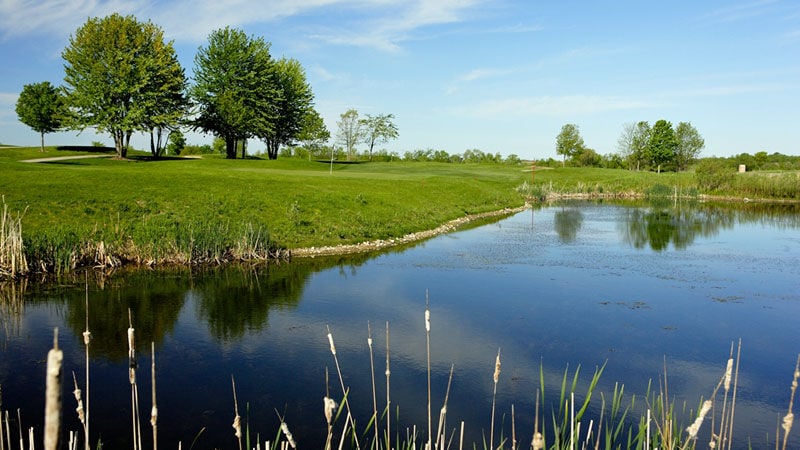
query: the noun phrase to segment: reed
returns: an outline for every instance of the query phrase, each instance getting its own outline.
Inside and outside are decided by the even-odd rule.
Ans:
[[[26,275],[29,271],[28,263],[24,250],[22,228],[22,218],[23,214],[18,214],[15,218],[8,210],[8,206],[5,201],[5,196],[1,196],[3,207],[0,216],[0,280],[4,277],[13,278]]]
[[[61,424],[61,384],[63,357],[63,351],[58,348],[58,328],[54,329],[53,347],[48,353],[47,357],[46,380],[46,395],[44,435],[44,446],[45,450],[56,450],[58,446]],[[33,448],[33,442],[29,448]]]

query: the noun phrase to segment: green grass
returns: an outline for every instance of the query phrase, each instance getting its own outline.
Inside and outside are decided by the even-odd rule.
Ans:
[[[64,160],[37,164],[22,162],[34,158],[109,153],[111,149],[88,147],[46,147],[45,153],[33,147],[0,149],[0,191],[11,214],[24,213],[21,220],[25,251],[34,270],[62,272],[81,265],[139,263],[180,263],[227,260],[249,255],[266,255],[278,249],[327,246],[390,239],[433,228],[455,218],[522,205],[526,198],[551,198],[571,194],[605,197],[628,197],[653,192],[677,192],[680,196],[697,194],[694,174],[641,172],[591,168],[541,168],[531,174],[529,166],[408,162],[344,164],[330,164],[297,159],[261,160],[227,160],[215,155],[197,159],[169,158],[153,162],[146,152],[130,151],[131,159],[122,161],[109,158]]]

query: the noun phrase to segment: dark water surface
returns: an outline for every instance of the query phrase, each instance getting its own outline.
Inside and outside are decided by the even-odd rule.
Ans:
[[[250,417],[252,439],[273,440],[282,415],[302,448],[322,448],[326,431],[323,409],[326,366],[330,372],[331,397],[343,398],[326,335],[331,328],[351,404],[362,428],[373,408],[366,324],[373,330],[379,410],[385,406],[386,322],[390,328],[392,434],[416,423],[422,442],[427,434],[426,343],[424,317],[427,290],[430,304],[433,415],[438,416],[452,364],[454,372],[448,408],[448,429],[457,428],[463,419],[470,443],[489,435],[495,355],[501,349],[502,369],[498,386],[498,423],[505,414],[504,435],[510,436],[510,407],[514,403],[518,439],[527,447],[533,426],[534,399],[543,371],[548,402],[556,397],[564,371],[582,367],[577,394],[582,396],[594,367],[606,364],[590,414],[597,414],[600,390],[608,397],[618,381],[628,394],[645,395],[650,380],[657,387],[666,363],[671,400],[693,409],[712,392],[723,373],[733,343],[743,340],[733,447],[764,448],[789,404],[789,385],[800,345],[800,212],[794,207],[683,205],[679,207],[573,203],[527,211],[500,221],[441,236],[410,248],[374,256],[314,260],[262,267],[202,271],[133,272],[89,284],[89,326],[91,330],[91,434],[108,448],[130,448],[130,395],[126,330],[129,308],[136,328],[144,441],[150,442],[150,341],[156,346],[160,445],[188,448],[196,437],[195,449],[238,448],[231,427],[234,416],[231,377],[235,376],[240,415]],[[13,436],[17,436],[16,410],[20,408],[23,425],[41,433],[44,396],[44,362],[56,326],[65,355],[64,418],[70,429],[78,430],[72,394],[72,371],[83,388],[83,333],[86,318],[84,285],[79,281],[58,285],[5,285],[0,292],[0,382],[3,410],[11,411]]]

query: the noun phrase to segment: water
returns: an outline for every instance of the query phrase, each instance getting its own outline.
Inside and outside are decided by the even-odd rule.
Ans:
[[[580,368],[577,396],[581,399],[594,368],[606,364],[597,390],[609,395],[618,381],[641,402],[650,381],[658,387],[666,369],[670,396],[678,408],[694,409],[719,383],[732,347],[742,341],[734,447],[765,447],[788,405],[791,376],[800,347],[800,214],[795,207],[729,207],[569,203],[530,211],[380,255],[315,260],[266,267],[200,271],[132,272],[89,284],[89,324],[92,334],[90,379],[92,436],[111,448],[130,447],[131,412],[126,329],[130,310],[137,336],[138,381],[145,443],[150,441],[150,341],[156,346],[159,442],[171,448],[180,440],[186,448],[237,448],[232,427],[234,408],[231,378],[235,379],[240,415],[250,418],[252,439],[273,440],[282,416],[303,448],[322,447],[326,431],[322,399],[326,392],[326,367],[331,396],[341,401],[342,391],[326,336],[330,328],[351,404],[362,428],[373,410],[367,328],[372,331],[379,411],[385,406],[386,323],[390,329],[392,434],[416,423],[421,443],[427,434],[427,365],[424,317],[426,298],[430,305],[433,417],[438,417],[452,365],[454,372],[448,406],[448,429],[455,429],[463,419],[470,442],[489,438],[495,356],[501,351],[502,369],[497,389],[497,434],[510,435],[510,407],[514,403],[517,438],[527,447],[532,432],[535,393],[543,373],[548,402],[557,393],[564,371]],[[52,329],[58,326],[65,359],[64,417],[69,429],[77,430],[72,372],[83,389],[85,375],[82,336],[86,319],[83,280],[71,284],[4,287],[0,324],[0,377],[3,409],[11,412],[13,431],[18,407],[24,424],[40,434],[45,356],[52,343]]]

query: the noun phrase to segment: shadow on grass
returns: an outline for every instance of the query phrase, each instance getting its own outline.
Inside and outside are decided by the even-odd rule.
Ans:
[[[92,153],[115,153],[115,148],[110,147],[92,146],[60,146],[56,147],[56,151],[76,151]]]

